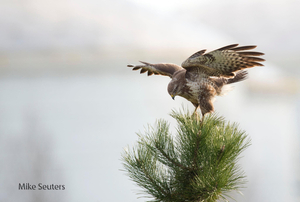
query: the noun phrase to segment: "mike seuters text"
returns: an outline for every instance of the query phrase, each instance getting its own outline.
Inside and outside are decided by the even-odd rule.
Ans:
[[[66,190],[65,185],[48,184],[39,183],[37,184],[23,183],[19,183],[18,188],[20,190]]]

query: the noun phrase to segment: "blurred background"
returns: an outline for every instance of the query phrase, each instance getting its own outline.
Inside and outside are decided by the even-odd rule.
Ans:
[[[182,105],[193,111],[193,106],[186,100],[178,97],[174,102],[167,92],[168,77],[140,75],[125,66],[130,63],[137,64],[139,60],[155,63],[166,62],[179,64],[196,51],[203,49],[212,50],[233,43],[244,45],[258,45],[257,51],[265,52],[265,66],[249,69],[249,79],[236,85],[234,90],[224,97],[218,97],[215,103],[216,112],[232,122],[238,122],[241,128],[247,131],[252,140],[252,145],[242,155],[240,162],[247,176],[248,182],[242,196],[233,192],[232,196],[239,202],[269,201],[276,202],[286,201],[293,202],[300,201],[300,101],[299,97],[300,31],[300,2],[295,0],[227,0],[172,0],[109,0],[0,0],[0,201],[36,201],[40,202],[65,201],[79,202],[84,201],[117,201],[130,202],[147,201],[138,197],[139,188],[126,175],[122,169],[121,154],[127,146],[132,147],[137,139],[136,132],[143,131],[146,124],[154,124],[156,119],[162,118],[170,121],[172,128],[176,125],[168,114],[174,109],[180,109]],[[19,183],[65,185],[66,190],[48,191],[25,191],[18,190]]]

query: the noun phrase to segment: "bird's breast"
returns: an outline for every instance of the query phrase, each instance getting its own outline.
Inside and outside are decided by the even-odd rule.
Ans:
[[[197,104],[199,104],[199,96],[206,94],[214,95],[216,91],[210,80],[206,79],[201,79],[201,80],[196,82],[194,81],[187,81],[184,88],[183,89],[181,96],[185,98],[191,102]]]
[[[185,98],[191,102],[196,104],[198,103],[198,99],[200,91],[200,86],[198,82],[197,82],[190,81],[186,83],[184,88],[183,89],[182,93],[183,94],[179,95]]]

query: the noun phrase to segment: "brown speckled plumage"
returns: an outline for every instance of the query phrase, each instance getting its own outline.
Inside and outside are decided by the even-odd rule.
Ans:
[[[144,65],[128,65],[128,67],[133,67],[133,70],[141,69],[140,73],[148,72],[148,76],[153,74],[158,75],[163,75],[168,76],[172,79],[168,85],[168,92],[173,98],[178,95],[187,99],[195,106],[195,113],[199,106],[203,116],[206,114],[214,111],[213,102],[215,96],[222,95],[222,90],[225,85],[241,81],[247,78],[247,72],[243,70],[249,68],[256,66],[264,66],[258,62],[266,61],[258,56],[265,55],[261,52],[247,51],[256,48],[256,46],[240,46],[239,48],[237,43],[232,45],[226,46],[210,52],[206,54],[204,54],[206,50],[202,50],[197,52],[192,55],[182,63],[181,67],[177,65],[165,63],[157,64],[152,64],[144,62],[140,62]]]

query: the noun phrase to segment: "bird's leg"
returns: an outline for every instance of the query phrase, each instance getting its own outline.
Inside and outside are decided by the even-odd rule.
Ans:
[[[202,113],[201,121],[203,124],[204,119],[204,115],[206,114]]]
[[[201,111],[202,115],[201,122],[205,121],[204,120],[204,118],[205,114],[210,113],[214,111],[214,109],[212,101],[213,96],[208,96],[204,97],[204,96],[200,98],[199,101],[200,104],[199,104]]]
[[[193,114],[195,117],[198,123],[200,121],[199,118],[200,118],[198,113],[197,110],[199,106],[195,106],[195,110],[194,110]]]

